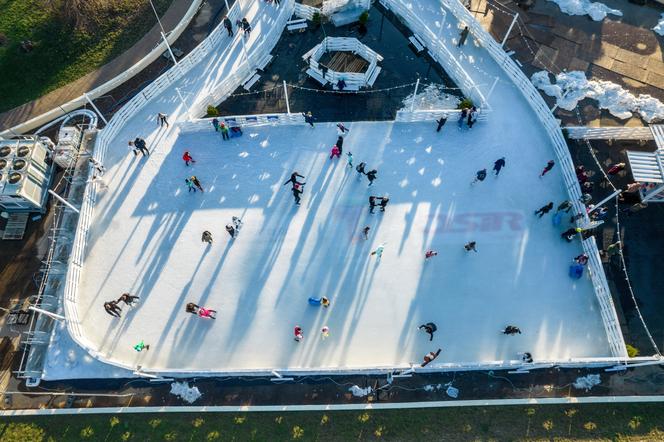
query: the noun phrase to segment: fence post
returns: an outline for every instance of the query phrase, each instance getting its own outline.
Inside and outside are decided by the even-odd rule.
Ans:
[[[162,32],[161,31],[161,35],[167,47],[169,53],[175,65],[178,65],[178,62],[175,56],[172,51],[171,47],[164,33]]]
[[[181,94],[180,89],[176,87],[175,90],[179,98],[182,103],[186,114],[188,115],[189,113],[188,105],[184,99],[183,95]]]
[[[287,112],[289,116],[291,114],[290,110],[288,94],[286,82],[284,79],[283,83],[285,98],[287,108]]]
[[[501,43],[501,47],[503,47],[507,40],[514,26],[515,25],[519,15],[520,14],[516,13],[515,14],[514,18],[509,27],[506,34]]]
[[[497,76],[494,81],[490,89],[487,94],[486,99],[487,103],[488,102],[490,97],[496,86],[499,80],[499,77]]]
[[[85,98],[91,106],[96,112],[106,125],[108,125],[108,122],[104,116],[95,105],[87,93],[85,93],[83,94]]]
[[[410,112],[412,113],[414,110],[415,100],[417,93],[420,81],[420,80],[421,79],[417,78],[413,96],[413,100],[412,100]]]

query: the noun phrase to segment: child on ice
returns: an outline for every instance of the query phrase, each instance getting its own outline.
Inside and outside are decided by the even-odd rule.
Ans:
[[[339,147],[336,145],[334,145],[331,150],[330,159],[334,158],[335,156],[338,158],[340,158],[340,154],[341,154]]]

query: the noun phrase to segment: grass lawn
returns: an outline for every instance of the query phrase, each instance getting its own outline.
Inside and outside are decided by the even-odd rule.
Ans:
[[[298,440],[304,441],[423,440],[458,441],[467,440],[551,440],[564,441],[597,440],[651,441],[664,440],[664,405],[654,404],[599,405],[455,408],[358,412],[333,412],[214,414],[210,413],[166,414],[87,415],[56,417],[6,419],[0,423],[0,441],[167,441],[237,441],[242,440],[275,441]]]
[[[5,40],[0,46],[0,112],[16,107],[73,81],[103,65],[133,45],[157,22],[148,0],[99,0],[109,7],[100,9],[96,16],[90,17],[91,25],[87,26],[88,31],[76,30],[65,22],[60,13],[67,0],[0,0],[0,34],[4,35],[0,40]],[[173,0],[152,0],[159,14],[163,15]],[[35,47],[30,53],[20,51],[21,40],[32,40]]]

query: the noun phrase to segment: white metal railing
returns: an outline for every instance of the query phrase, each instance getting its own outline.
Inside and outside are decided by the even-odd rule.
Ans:
[[[305,123],[304,116],[300,113],[294,113],[290,114],[284,113],[276,113],[272,114],[265,114],[217,117],[205,118],[192,120],[176,123],[180,129],[180,133],[187,133],[208,130],[213,130],[212,120],[215,118],[229,126],[254,127],[270,125],[282,125],[301,124]]]
[[[652,132],[649,127],[596,127],[574,126],[568,126],[564,128],[570,139],[582,139],[589,140],[593,139],[602,140],[654,140]]]
[[[86,94],[91,100],[99,97],[114,89],[131,78],[136,75],[166,51],[166,44],[161,40],[148,54],[122,73],[107,82],[88,92],[72,100],[29,120],[4,131],[0,133],[0,137],[25,133],[61,116],[73,111],[87,104]],[[179,37],[197,12],[203,0],[193,0],[189,8],[178,24],[167,34],[166,38],[170,44],[174,43]]]
[[[299,3],[294,3],[294,14],[299,18],[307,19],[308,20],[312,20],[315,13],[321,14],[321,10],[317,8],[308,5],[304,5]]]
[[[454,124],[459,118],[461,113],[461,109],[433,109],[429,110],[416,110],[412,111],[402,110],[397,111],[395,122],[422,122],[433,121],[443,116],[447,117],[449,121],[449,124]],[[485,121],[487,118],[485,114],[480,110],[476,119],[480,121]]]

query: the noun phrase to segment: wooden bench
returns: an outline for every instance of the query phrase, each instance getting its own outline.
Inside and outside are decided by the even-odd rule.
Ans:
[[[257,72],[253,72],[252,74],[243,81],[243,88],[248,91],[249,91],[254,84],[260,79],[260,74],[259,76]]]
[[[424,42],[416,34],[412,34],[414,35],[408,38],[410,42],[416,50],[417,54],[418,53],[422,52],[425,48]]]
[[[305,19],[298,19],[294,20],[291,20],[286,23],[287,30],[290,32],[296,31],[303,32],[307,29],[308,25],[307,24],[307,20]]]

